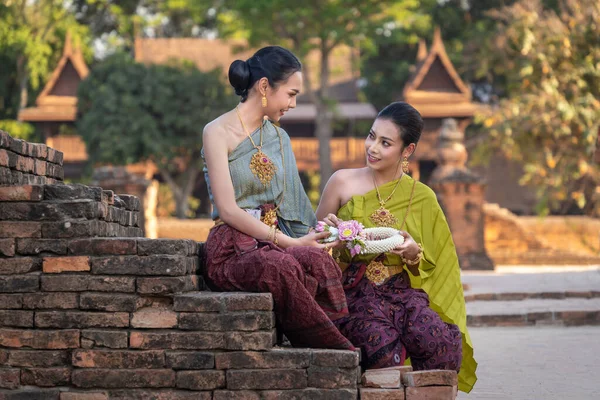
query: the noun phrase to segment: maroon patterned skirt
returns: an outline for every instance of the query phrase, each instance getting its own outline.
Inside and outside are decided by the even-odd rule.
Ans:
[[[206,242],[207,262],[206,272],[211,283],[222,291],[270,292],[273,297],[275,314],[279,325],[293,346],[300,347],[354,349],[351,343],[338,330],[332,321],[347,315],[348,311],[344,291],[341,285],[341,271],[331,256],[319,249],[308,247],[296,247],[283,250],[269,242],[257,240],[223,223],[212,229]]]
[[[462,357],[462,337],[458,326],[444,322],[436,312],[430,308],[428,296],[423,290],[410,288],[410,279],[406,271],[393,276],[381,285],[377,286],[363,275],[366,269],[366,264],[351,264],[343,275],[344,287],[349,307],[349,315],[336,320],[335,323],[343,334],[357,347],[361,347],[363,367],[368,368],[382,368],[400,365],[409,357],[414,370],[439,369],[460,370]]]

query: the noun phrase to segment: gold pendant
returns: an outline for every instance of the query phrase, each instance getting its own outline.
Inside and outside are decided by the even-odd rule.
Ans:
[[[370,220],[375,224],[379,226],[384,226],[391,227],[397,224],[398,222],[397,218],[388,210],[382,205],[369,216]]]
[[[384,281],[390,277],[390,273],[388,269],[382,262],[377,261],[373,261],[366,267],[365,275],[369,280],[377,285],[381,285]]]
[[[267,185],[272,180],[274,176],[276,171],[276,167],[274,163],[259,149],[252,157],[250,163],[250,169],[255,176],[260,180],[263,185]]]
[[[262,222],[269,226],[275,226],[277,222],[277,215],[275,210],[274,209],[270,209],[270,210],[266,212],[262,218]]]

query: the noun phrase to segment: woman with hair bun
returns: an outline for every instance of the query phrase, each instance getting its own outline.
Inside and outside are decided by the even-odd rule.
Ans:
[[[277,45],[260,49],[247,61],[235,60],[229,68],[229,80],[241,101],[235,109],[220,116],[203,129],[203,146],[204,170],[213,207],[212,217],[215,222],[206,243],[208,281],[222,291],[270,292],[273,297],[275,314],[280,328],[294,346],[322,348],[353,349],[352,345],[337,329],[332,321],[347,315],[348,311],[341,281],[341,271],[328,252],[328,245],[319,242],[329,234],[308,231],[316,224],[315,215],[300,180],[289,137],[285,131],[274,124],[288,111],[296,106],[296,99],[302,88],[301,62],[289,51]]]

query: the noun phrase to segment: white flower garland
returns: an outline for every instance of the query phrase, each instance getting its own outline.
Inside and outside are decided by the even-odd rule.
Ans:
[[[361,232],[361,238],[360,240],[363,244],[360,254],[378,254],[388,252],[396,248],[404,242],[404,238],[397,229],[386,227],[375,227],[371,228],[364,228]],[[333,227],[328,227],[328,230],[332,235],[323,241],[325,242],[332,242],[338,239],[339,232],[337,228]]]
[[[376,254],[388,252],[396,248],[404,242],[404,238],[397,229],[385,227],[377,227],[373,228],[365,228],[363,231],[370,240],[364,240],[365,245],[363,251],[362,249],[361,254]]]

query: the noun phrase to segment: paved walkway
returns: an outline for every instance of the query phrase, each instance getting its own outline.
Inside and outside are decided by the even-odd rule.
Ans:
[[[478,362],[478,381],[470,394],[459,392],[458,400],[585,400],[600,399],[600,368],[598,364],[598,355],[600,351],[600,327],[585,326],[569,328],[559,327],[477,328],[469,328],[474,345],[475,357]]]
[[[549,268],[540,267],[537,273],[534,268],[523,268],[513,267],[507,271],[526,271],[514,273],[506,272],[462,271],[462,283],[469,286],[464,295],[486,293],[553,292],[580,291],[600,291],[600,266],[587,268],[582,270],[557,267]],[[500,267],[499,271],[506,271],[506,268]]]

